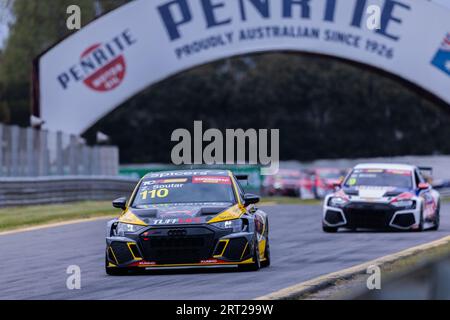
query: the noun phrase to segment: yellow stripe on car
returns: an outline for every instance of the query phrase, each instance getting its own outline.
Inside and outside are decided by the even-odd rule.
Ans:
[[[119,217],[118,221],[124,223],[137,225],[146,226],[148,225],[129,210],[127,210],[123,215]]]
[[[217,255],[214,255],[213,258],[219,258],[223,256],[226,249],[229,243],[230,239],[222,239],[224,240],[219,240],[219,244],[221,242],[225,242],[224,248],[223,249],[221,253]]]
[[[209,224],[219,222],[237,219],[241,217],[245,212],[244,208],[238,204],[237,204],[233,206],[220,213],[208,222]]]

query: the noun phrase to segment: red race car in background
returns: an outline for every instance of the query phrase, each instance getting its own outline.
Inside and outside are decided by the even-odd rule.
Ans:
[[[313,184],[314,195],[316,199],[323,199],[329,194],[335,191],[335,187],[344,179],[348,171],[344,169],[332,168],[316,168],[311,171],[311,177]]]
[[[314,185],[309,174],[305,173],[298,169],[280,169],[276,175],[267,177],[264,182],[264,194],[271,196],[286,196],[306,198],[314,198]]]

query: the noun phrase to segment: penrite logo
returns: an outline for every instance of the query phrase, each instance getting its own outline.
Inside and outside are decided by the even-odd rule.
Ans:
[[[436,67],[450,76],[450,33],[448,33],[444,39],[442,43],[440,48],[438,50],[431,63]]]
[[[110,42],[104,43],[97,43],[87,48],[80,56],[80,61],[58,76],[57,79],[59,83],[64,90],[68,89],[71,84],[81,82],[81,81],[90,89],[100,92],[104,92],[112,90],[119,86],[125,78],[126,70],[126,63],[124,53],[127,49],[137,43],[128,30],[126,30],[114,38]]]

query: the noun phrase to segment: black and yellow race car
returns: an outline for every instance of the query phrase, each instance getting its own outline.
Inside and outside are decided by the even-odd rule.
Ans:
[[[147,174],[137,185],[130,199],[122,198],[113,201],[113,206],[122,209],[123,213],[119,218],[108,222],[107,227],[105,268],[108,275],[124,274],[131,270],[144,270],[168,268],[205,267],[237,267],[244,270],[258,270],[262,267],[270,265],[268,215],[254,205],[260,200],[259,196],[244,193],[237,177],[229,171],[217,170],[180,170],[153,173]]]

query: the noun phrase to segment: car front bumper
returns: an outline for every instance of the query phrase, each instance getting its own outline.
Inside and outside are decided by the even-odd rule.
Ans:
[[[418,229],[420,220],[420,210],[417,206],[409,209],[397,208],[387,203],[356,202],[352,202],[340,208],[325,205],[323,213],[323,225],[330,227],[342,227],[354,229],[356,228],[373,229],[392,229],[403,230]]]
[[[254,233],[248,232],[232,233],[207,225],[194,225],[192,226],[158,227],[150,227],[141,230],[137,233],[127,234],[123,237],[111,236],[106,238],[106,251],[108,267],[133,267],[140,268],[181,267],[224,266],[253,263],[252,255],[254,242]]]

